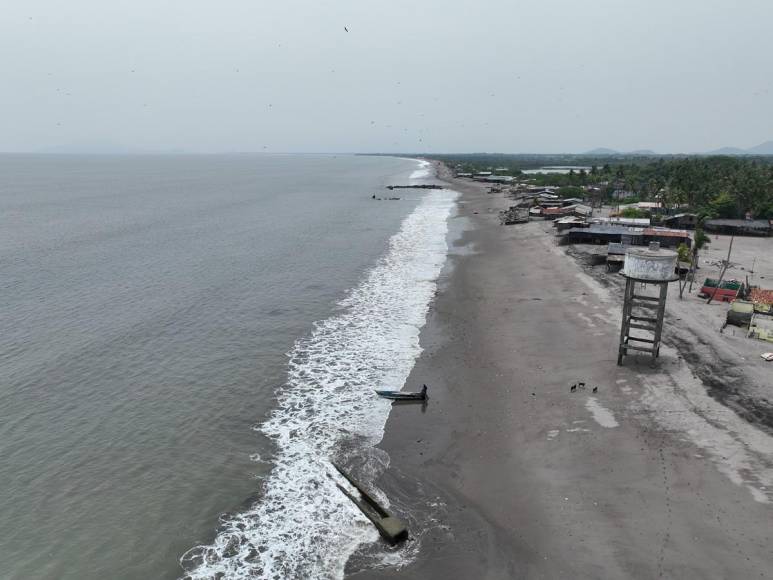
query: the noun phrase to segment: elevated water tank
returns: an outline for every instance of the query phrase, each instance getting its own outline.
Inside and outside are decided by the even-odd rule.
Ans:
[[[624,267],[622,272],[625,276],[639,280],[657,282],[664,282],[676,279],[675,271],[678,257],[676,252],[655,246],[649,248],[639,247],[630,247],[626,249]]]

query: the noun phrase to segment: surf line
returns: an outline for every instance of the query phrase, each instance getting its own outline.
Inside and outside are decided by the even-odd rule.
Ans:
[[[339,304],[337,314],[316,323],[310,335],[298,341],[289,353],[287,384],[277,393],[277,407],[259,430],[275,442],[274,467],[263,483],[261,499],[248,509],[225,518],[212,544],[193,547],[180,560],[187,577],[197,580],[222,574],[235,579],[265,577],[343,578],[346,562],[359,545],[376,541],[379,535],[360,511],[336,487],[335,481],[328,476],[332,459],[340,459],[344,443],[367,449],[381,441],[392,404],[373,395],[373,385],[399,391],[421,352],[419,337],[448,252],[448,222],[459,194],[450,190],[428,190],[416,208],[403,221],[398,232],[391,237],[386,252]]]

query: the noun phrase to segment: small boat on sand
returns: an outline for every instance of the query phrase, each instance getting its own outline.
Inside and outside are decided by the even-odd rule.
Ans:
[[[384,390],[376,390],[375,392],[380,396],[389,399],[399,401],[423,401],[427,399],[427,386],[423,385],[421,392],[403,392]]]

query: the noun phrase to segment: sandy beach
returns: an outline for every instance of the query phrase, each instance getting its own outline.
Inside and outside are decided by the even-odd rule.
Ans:
[[[421,338],[423,350],[406,386],[429,384],[429,405],[393,407],[381,447],[389,456],[389,465],[377,482],[396,512],[409,521],[414,538],[406,549],[417,554],[405,567],[365,569],[362,556],[351,559],[350,580],[401,579],[620,578],[761,578],[773,576],[771,538],[773,507],[773,439],[763,423],[751,423],[710,395],[700,372],[700,352],[688,365],[667,325],[660,360],[653,369],[645,359],[630,358],[622,368],[616,365],[621,296],[617,289],[594,278],[554,240],[547,221],[513,227],[499,226],[498,212],[510,201],[476,183],[451,180],[442,167],[440,176],[462,195],[452,228],[463,231],[453,249]],[[761,366],[754,371],[762,383],[772,372]],[[570,393],[570,386],[582,381],[587,387]]]

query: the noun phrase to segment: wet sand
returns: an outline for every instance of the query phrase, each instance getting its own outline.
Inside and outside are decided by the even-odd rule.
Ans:
[[[458,252],[453,254],[421,337],[424,350],[407,385],[429,384],[431,398],[424,413],[419,405],[394,407],[381,445],[391,460],[377,483],[390,499],[395,512],[409,520],[415,539],[405,550],[419,550],[412,562],[401,568],[362,569],[354,557],[348,578],[359,580],[385,579],[634,578],[757,578],[773,576],[771,541],[773,505],[773,439],[706,394],[706,388],[674,349],[665,347],[654,370],[645,359],[632,358],[621,368],[615,362],[621,297],[583,272],[582,268],[554,242],[544,221],[509,227],[500,226],[497,213],[509,201],[473,183],[454,182],[452,186],[463,194],[457,224],[466,226]],[[570,385],[584,380],[587,389],[570,393]]]

